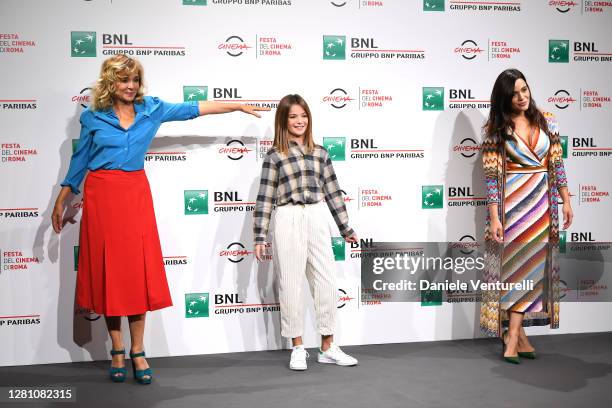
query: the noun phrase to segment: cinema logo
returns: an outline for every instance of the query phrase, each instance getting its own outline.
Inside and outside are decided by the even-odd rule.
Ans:
[[[567,13],[572,10],[577,6],[580,4],[574,1],[560,0],[549,0],[548,5],[552,8],[556,9],[559,13]]]
[[[76,104],[78,104],[84,109],[88,107],[91,102],[91,90],[93,90],[89,87],[88,87],[81,89],[79,93],[77,94],[72,96],[71,101]]]
[[[19,143],[2,143],[0,146],[0,159],[1,163],[24,163],[33,157],[38,155],[37,149],[27,148]]]
[[[467,234],[464,235],[456,242],[451,243],[451,249],[458,249],[462,254],[467,255],[471,254],[481,246],[476,240],[474,236]]]
[[[213,193],[214,205],[214,212],[219,212],[223,213],[228,212],[249,212],[254,211],[256,202],[245,202],[240,196],[238,191],[216,191]]]
[[[186,55],[186,47],[178,45],[166,45],[140,44],[132,42],[130,34],[124,33],[104,33],[101,35],[102,43],[102,55],[108,56],[112,55],[123,54],[130,56],[151,56],[174,57],[181,57]],[[71,31],[71,57],[97,57],[97,33],[94,31]]]
[[[556,108],[563,110],[568,108],[574,104],[577,100],[571,96],[570,92],[564,89],[560,89],[555,92],[553,96],[549,97],[547,100],[548,103],[552,103]]]
[[[384,7],[384,1],[364,0],[359,0],[355,1],[347,0],[333,0],[329,2],[333,6],[339,8],[349,5],[349,3],[353,3],[352,5],[357,7],[358,9],[367,8],[379,8]]]
[[[581,109],[602,109],[608,107],[611,102],[611,97],[603,94],[598,90],[582,90],[581,95]]]
[[[37,256],[25,256],[21,250],[0,249],[0,271],[13,271],[17,270],[24,271],[28,271],[33,265],[41,263]]]
[[[326,104],[336,109],[341,109],[346,107],[354,101],[355,99],[351,97],[345,89],[341,88],[334,88],[326,95],[322,99],[322,103]]]
[[[337,302],[337,309],[341,309],[345,307],[351,303],[351,302],[356,299],[350,295],[345,289],[339,288],[338,287],[337,294],[338,299]]]
[[[482,13],[497,12],[508,13],[521,12],[522,0],[516,0],[509,2],[505,0],[497,0],[489,1],[483,0],[466,2],[461,0],[449,0],[449,10],[455,12]],[[445,11],[446,5],[445,6],[446,0],[423,0],[423,11],[428,12],[441,12]]]
[[[570,143],[570,138],[567,136],[561,136],[561,142],[564,154],[563,158],[567,158],[569,154],[568,147],[571,147],[571,157],[584,158],[590,158],[603,157],[608,158],[612,157],[612,148],[602,146],[592,137],[587,137],[583,138],[579,137],[572,137]]]
[[[41,314],[36,314],[34,315],[27,315],[5,316],[0,316],[0,329],[12,327],[17,326],[29,326],[40,325],[41,321]]]
[[[566,231],[559,231],[559,253],[572,253],[588,251],[594,251],[609,250],[611,246],[611,242],[598,241],[590,231],[580,232],[573,232],[569,233]]]
[[[19,33],[0,33],[0,54],[22,54],[28,50],[36,47],[35,41],[22,38]]]
[[[462,42],[459,46],[454,49],[454,53],[461,56],[465,60],[471,61],[478,57],[482,53],[485,51],[478,46],[477,42],[468,39]]]
[[[222,42],[217,45],[217,49],[225,52],[228,56],[235,57],[239,57],[246,54],[253,47],[248,44],[239,36],[235,35],[231,35]]]
[[[37,109],[37,99],[0,99],[0,106],[2,110],[33,110]]]
[[[164,256],[163,259],[164,265],[167,267],[181,267],[185,266],[189,264],[189,258],[186,256]]]
[[[223,146],[218,148],[218,154],[226,157],[231,160],[235,161],[240,160],[255,150],[248,148],[241,140],[237,139],[232,139],[227,142]]]
[[[471,186],[449,186],[447,190],[447,194],[448,200],[447,205],[450,207],[469,207],[486,206],[487,202],[486,197],[479,195],[475,196]]]
[[[233,242],[228,244],[226,248],[219,251],[219,257],[227,259],[230,263],[239,263],[243,261],[247,257],[255,253],[249,250],[240,242]]]
[[[322,56],[324,60],[346,60],[347,56],[351,59],[380,60],[407,60],[411,59],[424,60],[426,55],[426,51],[422,49],[399,49],[395,46],[378,46],[375,38],[371,37],[349,37],[350,53],[347,52],[347,36],[343,35],[323,35]]]
[[[393,196],[389,193],[382,189],[378,187],[360,187],[358,197],[359,209],[364,208],[378,208],[385,207],[393,201]]]
[[[608,1],[586,0],[581,0],[582,5],[581,10],[583,14],[600,14],[605,12],[611,10],[612,6],[612,2]],[[548,3],[550,7],[556,9],[560,13],[564,14],[569,12],[577,8],[581,4],[577,1],[559,0],[550,0]]]
[[[7,219],[18,219],[31,218],[35,218],[39,217],[39,208],[0,208],[0,218]]]
[[[570,40],[560,39],[550,39],[548,49],[548,63],[569,63],[571,58],[572,62],[591,63],[608,63],[612,62],[612,52],[606,51],[600,51],[600,47],[595,41],[585,42],[577,42],[579,41],[570,42]],[[573,55],[570,55],[570,48],[573,52]],[[609,3],[612,7],[612,2]]]
[[[419,159],[424,158],[424,149],[378,147],[375,138],[353,138],[349,139],[350,151],[350,159],[357,159],[392,160],[403,159]],[[346,137],[323,137],[323,146],[327,151],[332,161],[346,161]]]
[[[593,184],[579,184],[579,205],[600,204],[607,204],[609,201],[610,194],[609,190],[603,188],[599,185]]]
[[[465,158],[473,158],[477,156],[481,149],[481,145],[473,138],[468,137],[462,139],[458,144],[453,145],[453,151],[459,154]]]
[[[237,315],[255,313],[259,313],[280,312],[280,303],[273,301],[266,302],[259,300],[252,302],[248,302],[238,293],[218,293],[214,295],[214,315]]]

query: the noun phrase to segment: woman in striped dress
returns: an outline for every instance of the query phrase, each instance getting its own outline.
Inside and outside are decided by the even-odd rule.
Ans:
[[[499,291],[484,292],[481,313],[481,327],[488,335],[501,336],[504,343],[504,359],[511,363],[519,363],[519,357],[535,359],[536,354],[525,333],[524,326],[547,325],[557,329],[559,322],[559,281],[557,257],[559,235],[558,200],[562,199],[563,229],[568,228],[573,219],[557,124],[552,114],[540,112],[537,108],[524,75],[519,70],[507,69],[499,75],[493,87],[490,113],[485,128],[485,139],[483,145],[483,163],[486,182],[488,205],[485,262],[485,281],[490,282],[534,284],[523,288],[503,288]]]

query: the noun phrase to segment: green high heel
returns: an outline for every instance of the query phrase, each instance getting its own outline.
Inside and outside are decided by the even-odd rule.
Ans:
[[[121,367],[114,367],[110,366],[109,373],[110,378],[113,382],[120,383],[124,382],[126,377],[127,373],[125,366]],[[111,349],[110,354],[111,356],[120,355],[125,355],[125,349],[119,350],[115,350]]]
[[[536,353],[535,351],[529,352],[523,352],[519,351],[518,354],[521,357],[528,359],[536,359]]]
[[[143,351],[138,353],[134,353],[130,352],[130,356],[132,363],[134,378],[141,384],[146,385],[151,384],[152,378],[152,370],[149,368],[142,370],[136,370],[134,358],[141,357],[145,357],[145,352]]]
[[[504,356],[505,352],[506,346],[505,338],[507,333],[507,331],[505,331],[500,338],[500,339],[502,343],[502,356],[505,361],[512,364],[520,364],[520,358],[519,360],[520,352],[518,355],[514,356]]]

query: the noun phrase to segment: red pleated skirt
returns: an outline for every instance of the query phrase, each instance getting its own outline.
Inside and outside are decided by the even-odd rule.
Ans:
[[[118,316],[135,315],[171,306],[172,302],[166,277],[149,184],[144,170],[129,172],[118,170],[96,170],[88,173],[84,187],[83,209],[80,231],[76,297],[77,304],[82,308],[107,316]]]

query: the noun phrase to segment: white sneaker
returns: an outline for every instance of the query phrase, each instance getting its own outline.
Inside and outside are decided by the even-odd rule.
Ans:
[[[289,368],[293,370],[302,371],[307,369],[307,359],[309,355],[308,351],[305,349],[303,345],[298,346],[294,346],[291,355],[290,363]]]
[[[318,357],[318,363],[324,363],[335,364],[341,366],[354,366],[358,364],[358,360],[353,357],[348,355],[341,350],[340,347],[333,343],[332,343],[327,351],[323,351],[319,350]]]

